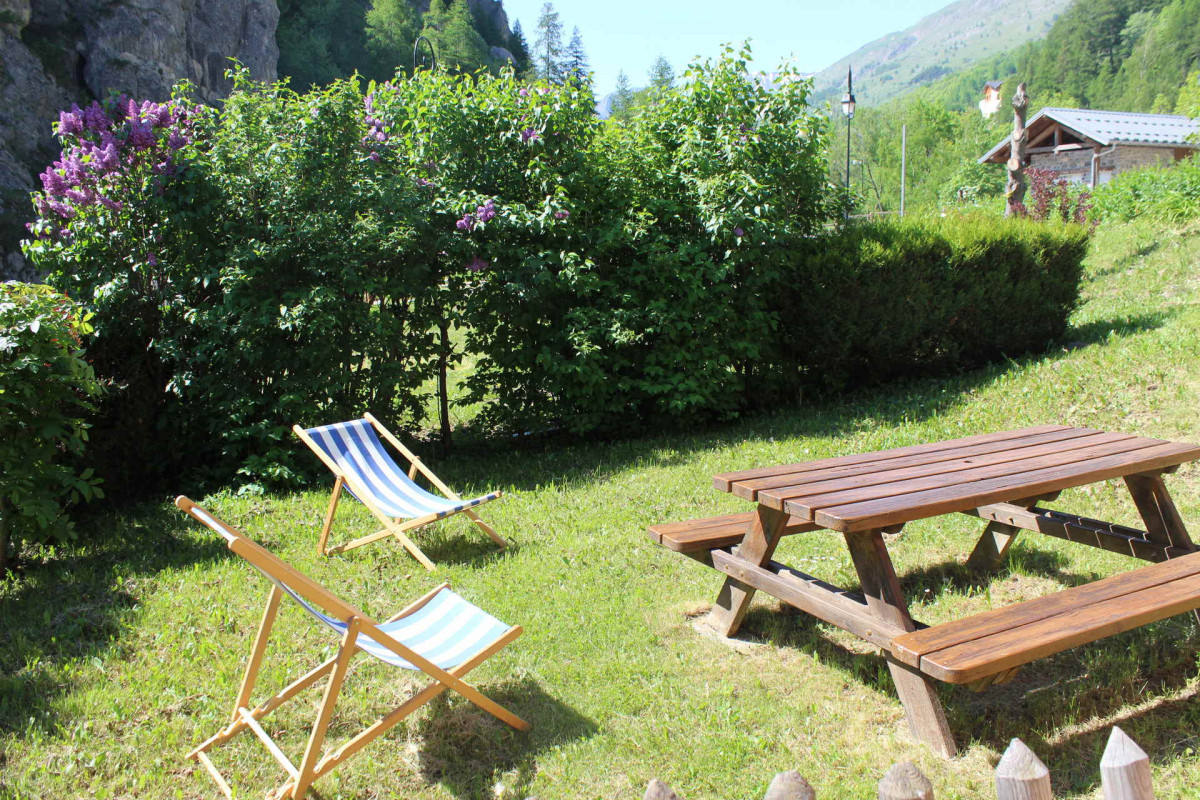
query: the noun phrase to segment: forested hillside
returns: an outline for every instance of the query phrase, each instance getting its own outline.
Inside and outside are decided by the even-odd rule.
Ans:
[[[494,70],[511,60],[520,72],[529,68],[529,53],[519,22],[511,28],[500,0],[279,0],[280,20],[276,37],[280,52],[278,73],[291,78],[293,87],[302,89],[314,84],[322,85],[356,72],[378,81],[392,76],[398,68],[412,68],[413,43],[419,34],[433,42],[439,63],[452,69],[472,70],[484,67]]]
[[[851,128],[851,182],[863,210],[894,210],[899,207],[901,126],[908,125],[908,209],[943,208],[997,196],[1003,187],[1003,169],[997,165],[976,165],[975,159],[1003,137],[1011,125],[1012,111],[1008,103],[1019,82],[1027,82],[1032,113],[1045,106],[1085,107],[1144,112],[1196,114],[1200,88],[1196,71],[1200,63],[1200,0],[1077,0],[1052,26],[1046,37],[966,68],[878,108],[861,101]],[[978,109],[983,84],[989,80],[1004,80],[1003,103],[996,116],[984,121]],[[843,135],[835,136],[830,168],[837,181],[845,180],[845,121],[835,109],[835,124]]]

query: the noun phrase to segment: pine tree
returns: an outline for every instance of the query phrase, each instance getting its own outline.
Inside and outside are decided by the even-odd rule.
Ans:
[[[580,85],[587,80],[590,73],[590,68],[579,28],[574,27],[571,39],[567,47],[564,65],[565,79],[573,84]]]
[[[611,116],[618,119],[626,118],[633,102],[634,93],[628,77],[622,69],[617,75],[616,86],[611,103]]]
[[[529,49],[519,19],[514,24],[508,47],[514,58],[515,64],[515,71],[518,77],[527,78],[531,68]]]
[[[411,68],[412,49],[416,34],[416,20],[413,8],[408,0],[373,0],[366,14],[366,30],[367,48],[375,63],[380,76],[390,76],[399,68]]]
[[[489,64],[489,47],[473,26],[471,13],[466,0],[431,0],[429,11],[425,14],[422,35],[427,37],[434,46],[438,64],[449,70],[460,71],[471,71]]]
[[[533,58],[536,77],[557,84],[562,84],[564,78],[562,36],[563,26],[559,16],[552,3],[546,2],[537,23],[537,36],[534,47]]]
[[[674,69],[661,53],[653,63],[649,71],[649,78],[650,84],[653,88],[664,89],[673,88],[675,77]]]

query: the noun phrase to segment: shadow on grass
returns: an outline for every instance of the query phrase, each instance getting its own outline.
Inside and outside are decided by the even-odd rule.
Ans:
[[[556,698],[548,694],[531,678],[521,678],[481,687],[488,696],[532,724],[528,732],[515,731],[486,712],[461,699],[450,702],[445,693],[433,702],[432,712],[418,729],[420,753],[419,760],[422,777],[430,783],[439,783],[457,798],[490,798],[495,796],[493,786],[503,780],[507,796],[524,797],[536,774],[536,759],[539,753],[594,735],[599,730],[596,724]]]
[[[1157,312],[1097,320],[1070,327],[1062,338],[1065,343],[1064,349],[1078,349],[1085,346],[1101,343],[1113,336],[1123,338],[1162,327],[1177,311],[1172,309]]]
[[[1049,767],[1056,786],[1085,794],[1098,786],[1099,760],[1112,725],[1119,724],[1158,762],[1167,763],[1180,752],[1199,743],[1200,706],[1187,688],[1200,666],[1200,638],[1193,615],[1185,614],[1026,664],[1012,681],[975,694],[966,687],[934,682],[945,708],[952,733],[961,747],[975,741],[1002,753],[1012,738],[1021,738]],[[852,652],[834,638],[844,636],[807,614],[757,606],[748,614],[739,637],[801,652],[897,702],[896,689],[885,660],[876,653]]]
[[[57,725],[52,710],[55,698],[71,688],[62,673],[67,662],[100,658],[122,638],[122,619],[136,609],[138,580],[167,568],[218,560],[226,551],[216,538],[196,539],[180,534],[185,525],[180,514],[164,507],[138,507],[129,517],[109,517],[92,521],[91,530],[81,530],[81,544],[47,549],[23,560],[6,582],[0,584],[0,710],[0,731],[17,731],[33,725],[50,732]]]

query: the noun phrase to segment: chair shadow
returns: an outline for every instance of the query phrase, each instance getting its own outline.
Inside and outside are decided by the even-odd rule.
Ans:
[[[430,783],[438,783],[457,798],[492,798],[497,780],[504,781],[507,796],[525,797],[536,774],[536,757],[540,753],[575,740],[588,738],[599,730],[598,725],[548,693],[532,678],[517,678],[484,687],[488,696],[532,724],[527,732],[516,731],[474,705],[459,698],[451,701],[445,693],[431,703],[433,710],[418,726],[419,748],[419,768],[422,778]]]
[[[0,725],[0,731],[20,731],[34,725],[48,732],[56,727],[55,698],[71,689],[63,680],[60,665],[67,660],[100,658],[125,635],[121,620],[136,608],[136,597],[121,587],[141,576],[221,558],[227,552],[215,537],[207,541],[176,534],[185,529],[181,516],[167,510],[148,507],[127,518],[104,517],[105,526],[128,519],[137,521],[119,529],[91,530],[81,525],[81,544],[48,549],[42,559],[25,559],[16,567],[18,588],[0,590]]]

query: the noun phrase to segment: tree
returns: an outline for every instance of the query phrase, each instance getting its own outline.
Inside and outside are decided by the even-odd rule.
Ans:
[[[673,88],[675,77],[674,69],[661,53],[653,63],[649,71],[649,76],[650,84],[653,88],[664,89]]]
[[[518,19],[514,25],[508,47],[514,58],[516,75],[523,78],[528,77],[531,67],[531,58],[528,46],[520,21]]]
[[[563,26],[559,16],[552,3],[546,2],[537,23],[537,35],[534,47],[533,59],[537,77],[552,83],[560,84],[564,82],[564,71],[562,38]]]
[[[564,76],[566,80],[577,85],[582,84],[587,78],[590,73],[590,68],[579,28],[574,27],[571,39],[567,47],[564,65]]]
[[[452,71],[470,71],[489,64],[489,47],[473,26],[471,13],[466,0],[432,0],[429,10],[425,16],[422,34],[428,38],[433,45],[439,64]]]
[[[381,74],[393,74],[398,67],[408,67],[412,56],[412,50],[417,31],[414,11],[408,0],[373,0],[366,14],[366,31],[367,47]]]
[[[634,93],[628,77],[622,69],[617,75],[616,86],[611,103],[611,116],[618,119],[624,119],[630,110],[633,102]]]

